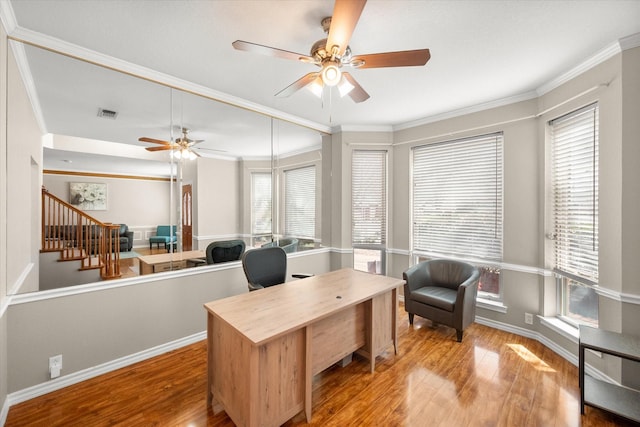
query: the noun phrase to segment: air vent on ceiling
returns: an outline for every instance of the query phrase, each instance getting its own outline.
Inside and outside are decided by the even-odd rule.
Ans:
[[[102,117],[115,120],[117,116],[118,113],[115,111],[99,108],[98,113],[98,117]]]

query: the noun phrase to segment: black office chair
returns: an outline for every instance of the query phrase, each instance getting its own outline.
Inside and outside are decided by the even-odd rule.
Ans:
[[[206,260],[207,264],[221,263],[238,260],[240,259],[245,250],[245,242],[242,240],[230,240],[226,241],[217,241],[209,244],[206,249]]]
[[[244,253],[242,260],[243,269],[248,282],[249,291],[252,291],[284,283],[286,279],[287,263],[287,255],[283,248],[276,246],[272,247],[263,247],[250,250]],[[297,278],[302,278],[311,277],[311,274],[293,274],[292,277]]]

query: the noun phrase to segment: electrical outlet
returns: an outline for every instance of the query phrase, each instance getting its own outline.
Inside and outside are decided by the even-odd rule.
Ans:
[[[62,355],[57,355],[49,358],[49,368],[50,376],[52,379],[60,376],[60,373],[62,369]]]
[[[525,313],[525,323],[531,325],[533,324],[533,314],[529,313]]]

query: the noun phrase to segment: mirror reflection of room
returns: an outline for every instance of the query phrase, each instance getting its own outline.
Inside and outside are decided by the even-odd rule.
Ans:
[[[50,51],[12,41],[13,50],[20,59],[10,72],[23,81],[30,81],[26,95],[33,106],[33,115],[43,138],[43,154],[40,274],[38,289],[20,288],[19,293],[57,289],[69,286],[118,280],[149,274],[192,268],[205,268],[217,263],[238,261],[243,252],[252,248],[277,245],[290,252],[319,247],[321,202],[322,136],[320,132],[252,111],[79,60]],[[15,125],[8,135],[17,135],[20,129]]]

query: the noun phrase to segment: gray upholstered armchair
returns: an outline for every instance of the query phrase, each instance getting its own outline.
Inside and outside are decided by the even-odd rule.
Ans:
[[[463,332],[475,319],[475,308],[478,284],[480,274],[477,268],[467,263],[450,260],[437,259],[422,262],[410,268],[403,273],[403,277],[406,282],[404,286],[405,309],[409,314],[409,321],[412,325],[415,313],[420,316],[456,329],[457,341],[462,341]]]

